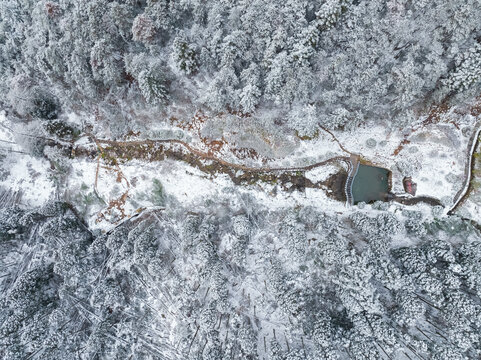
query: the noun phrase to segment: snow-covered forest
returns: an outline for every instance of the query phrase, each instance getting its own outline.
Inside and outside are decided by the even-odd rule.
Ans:
[[[481,72],[480,58],[481,54],[479,23],[481,5],[477,0],[449,1],[373,0],[369,1],[347,0],[230,1],[170,0],[57,0],[3,0],[0,6],[0,90],[2,103],[12,106],[18,114],[50,119],[59,111],[97,111],[101,119],[119,135],[133,128],[142,110],[155,108],[157,118],[171,107],[182,107],[185,111],[202,106],[214,112],[230,111],[255,114],[258,110],[275,109],[283,114],[282,122],[303,133],[311,133],[316,123],[332,128],[342,127],[353,128],[366,121],[375,121],[395,127],[414,121],[419,110],[454,96],[464,99],[477,94]]]
[[[415,360],[468,360],[481,358],[481,18],[480,0],[49,0],[0,0],[0,359],[5,360]],[[383,201],[353,201],[352,185],[360,165],[382,168],[382,174],[365,182],[384,182],[389,191],[377,194]]]
[[[15,208],[2,209],[0,216],[2,305],[0,313],[1,353],[4,359],[40,358],[45,359],[324,359],[476,359],[480,355],[481,293],[481,245],[478,232],[468,223],[456,218],[440,219],[433,215],[426,218],[419,212],[405,210],[400,217],[381,210],[370,213],[355,212],[348,217],[324,214],[310,207],[280,211],[269,211],[251,200],[243,199],[243,208],[233,207],[227,202],[201,207],[194,212],[181,208],[148,212],[102,235],[92,234],[65,203],[50,203],[42,208],[26,211]]]

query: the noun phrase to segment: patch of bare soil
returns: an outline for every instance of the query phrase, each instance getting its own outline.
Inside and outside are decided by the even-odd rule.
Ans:
[[[348,175],[346,171],[339,171],[341,172],[334,173],[321,184],[324,189],[329,197],[333,199],[344,203],[348,200],[346,198],[346,194],[344,188]]]
[[[426,196],[409,197],[395,196],[393,200],[399,203],[406,205],[412,205],[420,203],[425,203],[431,206],[443,206],[443,205],[438,199]]]

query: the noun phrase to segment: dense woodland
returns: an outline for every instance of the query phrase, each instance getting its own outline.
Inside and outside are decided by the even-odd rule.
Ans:
[[[274,109],[282,115],[276,124],[283,123],[303,134],[312,134],[318,124],[331,128],[354,128],[365,121],[375,121],[396,127],[412,122],[420,112],[447,99],[468,99],[478,93],[481,73],[481,51],[479,22],[481,5],[477,0],[450,1],[372,0],[281,0],[266,1],[182,0],[88,0],[3,0],[0,7],[0,98],[4,106],[13,107],[18,116],[51,119],[60,111],[95,112],[119,136],[135,126],[137,110],[148,109],[151,114],[169,110],[172,106],[209,111],[213,114],[227,111],[255,114]]]
[[[0,211],[0,285],[1,289],[0,326],[1,339],[0,356],[4,359],[266,359],[272,360],[315,359],[477,359],[481,354],[481,245],[478,231],[458,217],[441,218],[424,216],[418,212],[405,210],[396,216],[387,210],[358,211],[349,216],[328,215],[307,207],[295,210],[269,211],[247,197],[240,208],[223,201],[199,207],[195,213],[179,206],[145,213],[105,234],[91,234],[66,203],[51,203],[43,208],[27,211],[12,207]]]

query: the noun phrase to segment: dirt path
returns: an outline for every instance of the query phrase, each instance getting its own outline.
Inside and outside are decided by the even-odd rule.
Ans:
[[[353,155],[353,153],[346,149],[333,133],[331,131],[324,127],[319,125],[320,128],[325,132],[329,134],[338,145],[341,149],[342,150],[350,155]]]
[[[408,197],[399,196],[395,196],[392,200],[405,205],[414,205],[420,203],[425,203],[431,206],[443,206],[440,200],[427,196],[419,196],[410,198]]]

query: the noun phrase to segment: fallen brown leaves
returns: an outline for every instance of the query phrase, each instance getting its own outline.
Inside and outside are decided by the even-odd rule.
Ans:
[[[410,143],[410,140],[407,139],[406,136],[405,137],[394,151],[393,154],[394,155],[398,155],[400,151],[404,148],[404,145],[406,145]]]
[[[128,190],[122,194],[120,198],[109,201],[107,208],[98,213],[96,221],[97,223],[102,220],[106,220],[114,224],[118,223],[127,217],[124,207],[129,194],[129,190]],[[115,219],[115,221],[108,220],[106,217],[108,214],[111,218],[113,214]],[[117,212],[114,215],[114,210]]]

